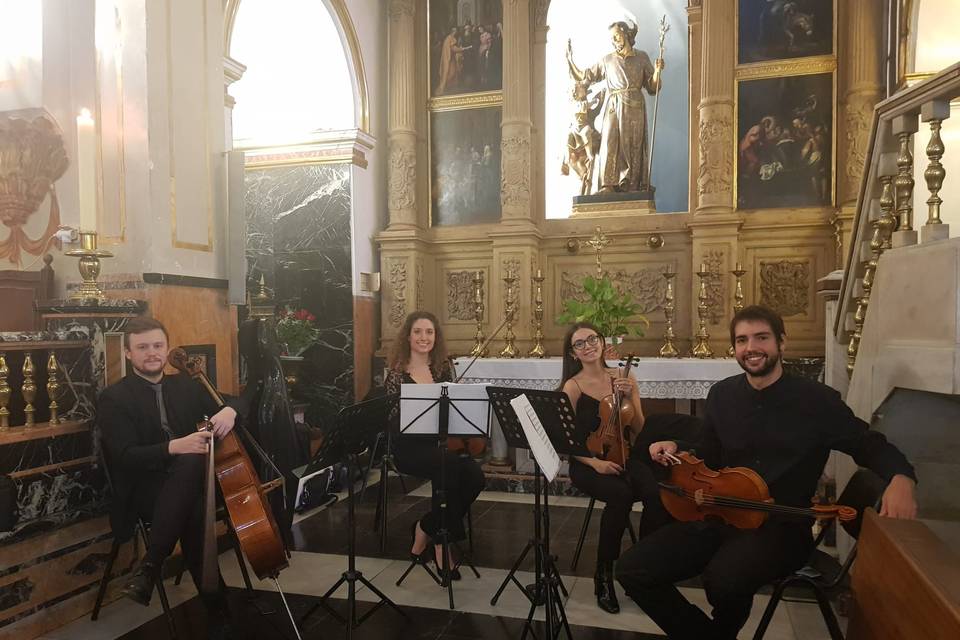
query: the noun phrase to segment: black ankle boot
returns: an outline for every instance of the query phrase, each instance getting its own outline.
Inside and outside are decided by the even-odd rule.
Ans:
[[[121,590],[121,594],[144,606],[148,606],[150,601],[155,584],[160,572],[160,567],[151,562],[143,561],[134,573],[130,575]]]
[[[612,562],[602,562],[598,564],[594,579],[595,594],[597,597],[598,606],[603,610],[608,613],[614,614],[619,613],[620,609],[615,590],[613,580],[614,573]]]

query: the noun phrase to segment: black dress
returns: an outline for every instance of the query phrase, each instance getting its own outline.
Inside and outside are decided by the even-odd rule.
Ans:
[[[605,503],[602,515],[598,541],[597,564],[610,563],[618,559],[620,554],[621,540],[629,521],[629,516],[634,502],[643,501],[644,507],[640,530],[641,536],[672,520],[660,502],[658,487],[651,468],[636,458],[628,459],[623,475],[610,475],[600,474],[591,467],[571,458],[569,474],[573,485],[582,492]],[[582,392],[575,407],[577,434],[581,442],[585,442],[588,435],[600,425],[600,401]]]
[[[424,532],[433,537],[440,528],[440,503],[436,490],[439,486],[441,463],[441,456],[445,457],[444,466],[446,471],[445,486],[447,494],[446,524],[451,542],[466,539],[463,520],[468,510],[484,487],[484,475],[479,465],[469,456],[464,456],[448,451],[446,447],[438,448],[436,440],[414,436],[400,436],[399,431],[399,411],[392,417],[390,426],[394,454],[398,469],[403,473],[417,477],[430,480],[433,488],[432,509],[420,518],[420,526]],[[400,384],[416,384],[409,373],[391,370],[387,375],[385,384],[388,394],[400,393]],[[452,371],[448,365],[439,371],[430,370],[435,382],[449,382],[452,378]]]

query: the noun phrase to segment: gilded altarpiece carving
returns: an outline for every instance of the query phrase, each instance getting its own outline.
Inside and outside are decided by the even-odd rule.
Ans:
[[[465,270],[461,271],[449,271],[446,275],[446,321],[475,321],[475,310],[473,278],[476,272],[472,270]]]
[[[806,261],[779,260],[770,262],[760,261],[760,304],[773,308],[786,318],[791,316],[807,313],[810,302],[808,293],[810,288],[810,263]]]

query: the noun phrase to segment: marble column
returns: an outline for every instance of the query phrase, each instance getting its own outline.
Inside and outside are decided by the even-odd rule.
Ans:
[[[416,191],[417,137],[416,128],[417,106],[416,81],[415,18],[415,4],[413,0],[389,0],[389,118],[388,195],[389,229],[394,230],[417,227]]]
[[[502,219],[505,224],[530,224],[532,216],[531,177],[532,152],[531,147],[531,92],[530,0],[507,0],[504,4],[504,60],[509,62],[503,68],[503,97],[501,188]]]
[[[692,3],[687,7],[688,21],[688,34],[689,50],[692,63],[689,67],[690,74],[688,91],[689,105],[699,105],[702,96],[701,77],[702,64],[695,63],[702,59],[703,47],[702,7],[699,2]],[[699,136],[690,135],[689,140],[689,169],[690,175],[697,175],[699,167]],[[698,201],[698,184],[689,179],[688,200],[690,210],[696,210]],[[689,116],[690,131],[698,131],[699,121],[699,114],[691,108]]]
[[[838,190],[840,207],[853,208],[856,203],[864,169],[874,106],[882,97],[882,73],[881,46],[876,37],[882,30],[882,6],[873,0],[849,0],[840,4],[840,22],[843,36],[839,38],[839,54],[842,92],[841,105],[842,148],[840,176]]]
[[[717,354],[725,353],[729,342],[724,329],[732,311],[729,271],[741,260],[738,239],[741,222],[735,210],[733,153],[736,133],[734,127],[735,54],[736,50],[735,25],[736,0],[712,0],[703,3],[698,13],[692,6],[688,11],[691,18],[691,65],[699,68],[699,97],[697,137],[696,198],[690,201],[695,213],[690,223],[692,240],[691,273],[697,272],[702,263],[712,275],[707,279],[708,307],[708,330],[713,351]],[[695,332],[698,325],[697,303],[700,279],[691,274],[691,289],[690,328]],[[691,105],[696,91],[691,88]],[[697,79],[697,74],[691,74],[691,83]]]
[[[735,0],[713,0],[703,3],[702,14],[701,98],[698,108],[699,112],[698,140],[699,144],[697,183],[697,213],[729,213],[734,210],[733,191],[733,142],[735,134],[733,126],[735,42]]]

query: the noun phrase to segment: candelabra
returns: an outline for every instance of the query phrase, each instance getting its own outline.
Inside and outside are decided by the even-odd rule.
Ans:
[[[8,383],[9,370],[4,355],[0,353],[0,432],[9,429],[9,420],[10,412],[8,408],[11,396],[11,389]]]
[[[72,300],[88,300],[103,301],[105,297],[97,281],[101,267],[99,259],[113,257],[111,252],[97,248],[97,232],[80,231],[80,238],[81,248],[66,252],[67,256],[79,257],[79,270],[82,280],[81,284],[71,297]]]
[[[484,280],[482,271],[476,271],[472,281],[474,285],[474,307],[476,324],[475,345],[470,353],[470,357],[486,357],[489,352],[488,348],[484,345],[485,341],[482,324],[484,308],[483,297],[483,286]]]
[[[534,310],[534,345],[527,354],[530,357],[542,358],[546,357],[546,352],[543,343],[544,336],[543,331],[543,305],[542,284],[545,280],[541,269],[537,269],[536,275],[532,279],[535,287]]]
[[[660,357],[668,358],[675,358],[681,355],[674,342],[675,336],[673,324],[675,308],[674,299],[674,294],[672,280],[677,274],[670,271],[669,267],[661,276],[666,280],[666,288],[664,302],[664,311],[666,323],[666,327],[664,335],[664,343],[659,351]]]
[[[56,400],[60,386],[57,379],[58,373],[58,364],[56,360],[54,352],[51,351],[47,363],[48,382],[46,386],[48,397],[50,401],[49,408],[49,423],[52,427],[60,422],[58,414],[59,406]]]
[[[24,363],[22,369],[23,376],[22,393],[25,404],[24,410],[25,418],[25,427],[30,427],[34,425],[35,421],[34,417],[35,409],[32,403],[36,396],[37,388],[34,382],[33,377],[35,370],[30,354],[26,352]]]
[[[694,335],[695,343],[691,351],[691,356],[699,358],[712,358],[714,355],[709,343],[709,335],[707,329],[708,298],[706,284],[707,278],[712,274],[707,269],[706,264],[701,263],[700,268],[697,274],[700,280],[700,285],[698,298],[699,302],[697,309],[699,322],[697,333]]]
[[[505,312],[506,316],[505,339],[505,345],[498,355],[502,358],[516,358],[519,354],[518,350],[514,343],[515,337],[512,327],[516,309],[515,308],[516,301],[514,293],[513,286],[517,279],[513,272],[508,270],[507,274],[503,279],[506,286],[506,291]]]
[[[734,315],[744,308],[744,296],[742,288],[742,277],[746,272],[742,267],[741,263],[737,261],[735,270],[730,272],[735,278],[734,302],[733,307]],[[735,350],[732,343],[727,352],[730,357],[735,356]]]

